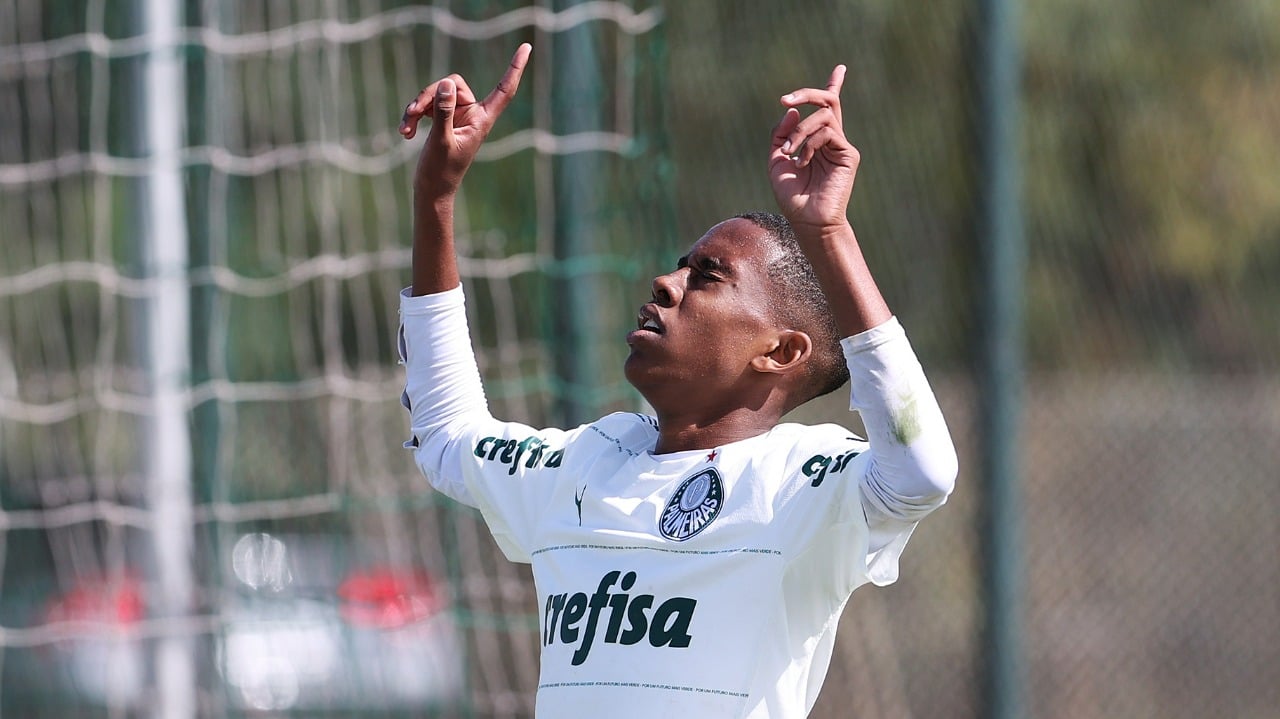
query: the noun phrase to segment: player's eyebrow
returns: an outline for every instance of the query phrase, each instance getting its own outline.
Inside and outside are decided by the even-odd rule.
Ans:
[[[734,275],[732,267],[727,263],[716,257],[699,255],[693,258],[697,264],[699,271],[716,273],[726,277]],[[679,269],[690,266],[690,255],[684,255],[677,260],[677,269]]]

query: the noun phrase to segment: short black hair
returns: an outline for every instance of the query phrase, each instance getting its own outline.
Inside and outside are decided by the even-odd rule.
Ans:
[[[799,246],[791,223],[783,215],[767,212],[748,212],[734,216],[748,221],[765,231],[765,236],[780,252],[779,257],[768,266],[770,300],[780,321],[811,336],[813,347],[809,365],[806,369],[797,406],[838,389],[850,379],[840,342],[841,338],[827,300],[818,282],[811,264]]]

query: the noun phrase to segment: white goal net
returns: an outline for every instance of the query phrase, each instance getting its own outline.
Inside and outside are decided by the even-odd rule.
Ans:
[[[503,562],[476,516],[432,496],[402,446],[407,424],[397,402],[403,378],[394,355],[397,291],[409,279],[410,173],[421,141],[403,142],[395,132],[401,109],[423,84],[454,70],[487,92],[520,41],[534,42],[535,56],[520,92],[470,173],[458,219],[460,252],[482,369],[495,413],[533,423],[572,421],[587,411],[635,404],[626,387],[601,379],[592,363],[619,360],[618,329],[599,318],[624,318],[662,256],[670,212],[664,188],[661,14],[650,2],[395,2],[391,0],[200,1],[0,0],[0,716],[228,716],[266,711],[495,717],[530,715],[537,670],[536,618],[526,569]]]

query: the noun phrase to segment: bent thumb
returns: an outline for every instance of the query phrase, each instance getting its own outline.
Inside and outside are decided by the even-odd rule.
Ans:
[[[446,142],[452,140],[453,128],[453,118],[456,105],[456,89],[453,81],[449,79],[442,79],[437,86],[434,102],[434,111],[432,133],[439,140]]]

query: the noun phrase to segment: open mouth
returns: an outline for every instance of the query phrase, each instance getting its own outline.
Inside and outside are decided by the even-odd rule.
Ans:
[[[637,330],[640,331],[652,332],[659,335],[663,334],[664,330],[655,310],[647,304],[641,308],[637,318]]]

